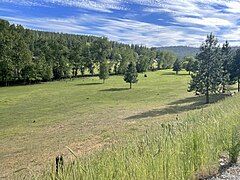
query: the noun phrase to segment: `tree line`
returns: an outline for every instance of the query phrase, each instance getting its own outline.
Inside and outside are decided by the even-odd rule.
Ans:
[[[34,82],[47,81],[71,77],[83,76],[87,74],[94,75],[97,73],[102,80],[110,74],[125,74],[126,70],[130,63],[133,63],[138,73],[162,68],[170,68],[173,64],[176,58],[173,53],[167,52],[160,52],[153,48],[149,48],[139,45],[128,45],[121,43],[110,41],[105,37],[100,37],[47,32],[38,31],[26,29],[20,25],[10,24],[8,21],[0,20],[0,85],[8,85],[20,83],[30,84]]]
[[[221,47],[217,38],[211,33],[202,44],[200,47],[199,53],[197,53],[196,57],[185,57],[181,62],[178,58],[173,65],[173,71],[177,73],[183,68],[188,71],[192,78],[189,87],[189,91],[196,91],[196,94],[202,94],[206,96],[206,103],[209,103],[209,98],[210,94],[215,94],[224,93],[228,90],[227,86],[235,84],[237,81],[238,87],[238,92],[240,92],[240,49],[234,50],[231,48],[229,43],[227,40]]]

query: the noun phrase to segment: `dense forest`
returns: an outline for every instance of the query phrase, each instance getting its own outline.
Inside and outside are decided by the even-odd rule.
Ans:
[[[154,48],[148,48],[144,46],[134,45],[128,45],[116,42],[109,41],[106,37],[100,37],[80,35],[75,35],[58,33],[37,31],[26,29],[19,25],[10,24],[8,21],[0,20],[0,85],[8,85],[20,83],[29,84],[34,82],[47,81],[71,77],[83,76],[87,74],[92,75],[99,72],[101,68],[101,64],[107,66],[110,74],[124,74],[130,62],[134,63],[137,69],[137,72],[144,72],[148,70],[153,70],[157,68],[168,68],[172,66],[176,58],[173,53],[167,52],[159,52]]]

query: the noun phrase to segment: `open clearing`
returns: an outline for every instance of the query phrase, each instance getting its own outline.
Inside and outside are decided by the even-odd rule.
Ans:
[[[133,85],[133,89],[129,90],[129,85],[124,82],[122,76],[111,76],[104,85],[97,77],[89,78],[59,81],[34,85],[24,86],[6,87],[0,88],[0,161],[1,177],[11,177],[14,173],[16,176],[18,170],[26,169],[31,172],[38,173],[42,171],[46,166],[53,162],[56,155],[63,153],[65,157],[72,157],[65,146],[68,146],[79,155],[91,152],[100,148],[107,144],[117,140],[124,136],[133,135],[160,121],[174,120],[197,108],[202,108],[205,97],[197,97],[192,93],[188,93],[187,89],[190,77],[186,72],[181,72],[178,76],[168,69],[163,71],[151,72],[147,73],[148,77],[144,77],[144,74],[139,74],[139,83]]]

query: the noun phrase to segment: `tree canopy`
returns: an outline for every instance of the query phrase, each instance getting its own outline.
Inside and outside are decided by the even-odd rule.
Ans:
[[[219,45],[218,46],[218,41],[216,37],[211,33],[211,34],[207,36],[207,38],[203,44],[201,45],[199,54],[196,57],[198,64],[197,68],[194,74],[192,74],[192,80],[190,84],[190,90],[194,90],[203,94],[206,96],[206,103],[209,103],[209,97],[210,93],[218,93],[221,85],[222,85],[224,81],[223,74],[223,63],[221,53],[221,49]]]
[[[130,89],[132,88],[132,84],[135,83],[139,82],[138,81],[137,76],[138,78],[138,75],[136,67],[134,63],[132,62],[130,62],[124,75],[124,81],[127,81],[125,82],[130,84]]]
[[[110,73],[119,74],[124,74],[130,62],[137,64],[138,72],[144,72],[153,68],[156,55],[156,49],[149,48],[139,45],[131,45],[110,41],[105,37],[100,37],[81,35],[75,35],[59,33],[45,32],[26,29],[19,25],[10,24],[8,21],[0,20],[0,85],[6,85],[20,83],[30,83],[42,81],[49,81],[53,79],[60,79],[70,77],[76,77],[80,75],[84,76],[88,72],[92,75],[99,72],[102,61],[108,61]]]

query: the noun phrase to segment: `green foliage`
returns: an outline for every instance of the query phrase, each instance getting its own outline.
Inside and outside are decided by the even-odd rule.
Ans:
[[[190,90],[194,90],[203,94],[206,95],[206,103],[209,103],[209,94],[212,93],[217,93],[222,82],[222,77],[223,69],[221,59],[221,50],[218,45],[218,41],[217,40],[213,34],[209,34],[211,35],[208,35],[206,41],[202,45],[200,49],[200,53],[198,54],[196,58],[198,62],[198,68],[195,73],[195,74],[192,75],[192,80],[190,84]]]
[[[183,68],[187,71],[189,72],[190,75],[190,72],[193,72],[197,70],[197,63],[196,65],[197,62],[194,57],[190,56],[191,57],[185,57],[183,60]]]
[[[138,81],[137,76],[138,78],[138,75],[135,64],[131,62],[128,66],[128,67],[124,75],[124,81],[127,81],[125,82],[130,83],[130,90],[132,87],[132,83],[137,83]]]
[[[156,52],[154,51],[149,51],[145,48],[142,48],[140,53],[138,54],[137,55],[137,63],[136,67],[138,72],[141,73],[141,72],[145,72],[150,69],[154,69],[153,64],[156,57]]]
[[[178,72],[182,69],[182,65],[180,61],[179,60],[178,58],[174,63],[173,66],[173,71],[177,72],[175,73],[178,74]]]
[[[109,60],[109,71],[113,68],[114,74],[124,74],[129,63],[133,62],[137,64],[141,72],[154,68],[153,63],[155,58],[156,50],[147,48],[147,47],[135,45],[127,45],[110,41],[105,37],[84,36],[36,31],[25,29],[21,26],[10,25],[7,21],[0,20],[0,64],[2,65],[0,69],[0,84],[3,85],[18,83],[31,83],[41,81],[47,81],[53,79],[60,79],[74,76],[77,77],[80,72],[83,77],[87,69],[92,76],[96,71],[96,67],[105,60]]]
[[[104,61],[100,63],[99,78],[103,80],[103,84],[105,81],[105,80],[109,78],[109,65],[107,61],[108,60],[104,60]]]
[[[226,89],[226,85],[231,84],[230,74],[232,62],[233,60],[233,53],[230,46],[229,45],[228,41],[226,41],[223,45],[222,47],[221,56],[223,72],[222,75],[222,79],[223,93],[224,93]]]
[[[230,160],[230,163],[234,164],[237,163],[238,157],[239,157],[240,149],[240,126],[236,127],[233,127],[232,132],[231,139],[231,143],[229,143],[229,148],[228,148]]]
[[[176,60],[176,57],[172,52],[168,51],[159,51],[161,52],[157,52],[157,57],[158,69],[168,69],[172,68],[173,65]]]
[[[238,85],[238,92],[240,92],[240,50],[239,48],[236,52],[236,53],[233,58],[233,62],[230,69],[230,74],[231,80],[235,80],[236,81],[237,79]]]

